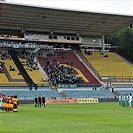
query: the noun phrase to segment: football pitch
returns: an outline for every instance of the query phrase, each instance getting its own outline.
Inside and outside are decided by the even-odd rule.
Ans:
[[[0,112],[0,133],[133,133],[133,108],[125,107],[118,107],[118,103],[99,103],[97,104],[85,104],[53,105],[46,105],[46,108],[35,108],[34,105],[23,104],[19,105],[18,112],[16,113],[4,112]]]

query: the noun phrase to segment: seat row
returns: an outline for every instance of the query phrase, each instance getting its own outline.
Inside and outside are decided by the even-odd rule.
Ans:
[[[8,90],[10,89],[4,89],[6,90],[2,90],[2,93],[7,96],[12,96],[17,95],[19,100],[32,100],[36,97],[45,95],[44,96],[47,98],[45,99],[50,99],[54,97],[58,98],[62,98],[61,97],[58,92],[51,89],[41,89],[35,90],[21,89],[15,90],[17,89],[12,89]]]

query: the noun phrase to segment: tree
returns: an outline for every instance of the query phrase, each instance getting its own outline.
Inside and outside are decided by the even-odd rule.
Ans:
[[[124,53],[132,58],[133,58],[133,29],[128,27],[126,28],[121,30],[110,35],[111,36],[107,38],[107,42],[113,45],[114,46],[118,46],[118,49]]]

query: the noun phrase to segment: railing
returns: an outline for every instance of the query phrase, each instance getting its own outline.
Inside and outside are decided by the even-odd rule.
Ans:
[[[101,78],[103,82],[122,82],[120,83],[131,82],[133,85],[133,77],[129,76],[102,76]]]
[[[19,42],[19,44],[9,43],[0,43],[0,47],[4,47],[17,48],[30,48],[35,49],[37,46],[33,44],[33,45],[24,44],[20,44]]]
[[[103,82],[113,82],[124,83],[128,82],[133,83],[133,76],[101,76],[95,69],[88,61],[82,54],[82,53],[79,52],[78,54],[87,66],[88,68],[89,66],[89,68],[98,79]]]
[[[37,53],[41,48],[41,46],[37,46],[31,53]]]
[[[77,88],[77,84],[58,84],[58,88]]]
[[[101,76],[94,68],[88,61],[82,54],[83,53],[78,52],[78,54],[82,60],[83,60],[86,65],[93,73],[100,81],[102,81],[101,78]]]
[[[49,38],[49,36],[43,35],[46,37],[42,38],[44,37],[40,38],[38,37],[40,36],[36,36],[35,38],[34,34],[31,38],[31,35],[27,36],[24,37],[26,38],[22,38],[15,36],[9,36],[11,37],[5,36],[1,36],[0,34],[0,39],[3,40],[13,40],[22,41],[26,41],[41,42],[53,42],[57,43],[55,42],[64,43],[68,43],[81,44],[82,42],[82,40],[80,36],[78,41],[77,39],[76,41],[76,36],[75,38],[74,36],[75,39],[73,40],[72,41],[71,36],[69,40],[68,39],[64,39],[64,38],[62,35],[63,38],[60,38],[58,35],[56,39],[52,38]]]
[[[60,84],[59,83],[58,88],[69,88],[67,89],[72,88],[85,87],[85,88],[88,87],[86,88],[90,87],[88,88],[100,87],[102,85],[98,84]]]
[[[119,83],[121,84],[117,83],[115,83],[111,85],[113,89],[114,88],[133,88],[133,84],[123,83],[125,84]]]

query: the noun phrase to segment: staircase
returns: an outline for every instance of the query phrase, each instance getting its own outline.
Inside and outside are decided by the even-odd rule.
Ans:
[[[37,46],[31,53],[32,54],[33,53],[37,53],[41,48],[41,46]]]
[[[59,91],[59,95],[61,95],[63,99],[67,99],[65,98],[68,97],[65,93],[61,91],[60,93]]]
[[[36,85],[30,77],[21,63],[19,59],[15,50],[9,50],[9,53],[12,58],[12,59],[20,72],[28,85],[31,86],[36,86]]]
[[[74,52],[77,57],[86,67],[93,76],[102,84],[103,84],[101,80],[101,77],[89,63],[84,57],[82,54],[83,53],[77,52],[79,53]]]

